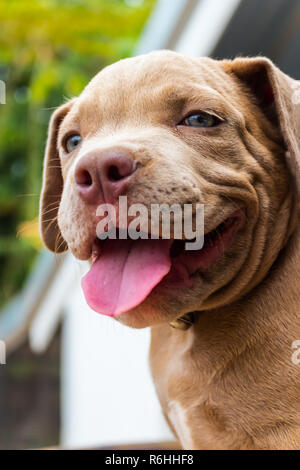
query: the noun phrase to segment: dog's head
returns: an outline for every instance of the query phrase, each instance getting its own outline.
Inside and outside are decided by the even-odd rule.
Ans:
[[[282,73],[266,58],[215,61],[207,58],[189,58],[169,51],[160,51],[136,58],[123,60],[101,71],[88,85],[79,97],[70,101],[55,111],[50,123],[41,200],[41,231],[44,242],[49,249],[60,253],[69,248],[76,257],[83,260],[92,258],[93,264],[83,283],[87,302],[96,310],[114,316],[128,325],[140,327],[171,320],[190,311],[214,308],[238,299],[263,279],[295,227],[297,199],[296,193],[299,188],[300,124],[300,84]],[[183,241],[175,240],[171,229],[171,239],[108,240],[99,242],[96,236],[96,228],[99,221],[98,206],[106,202],[116,209],[120,229],[120,196],[127,196],[127,207],[138,203],[147,209],[143,224],[146,233],[151,233],[152,204],[180,205],[192,204],[192,220],[195,228],[196,204],[204,204],[205,235],[203,249],[188,251]]]

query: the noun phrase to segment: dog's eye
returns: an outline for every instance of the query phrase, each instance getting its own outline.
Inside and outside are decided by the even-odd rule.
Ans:
[[[71,136],[66,140],[65,145],[67,152],[70,153],[80,144],[82,139],[80,135],[76,134]]]
[[[218,125],[221,121],[222,120],[212,114],[204,113],[206,112],[202,112],[197,114],[193,114],[187,117],[182,121],[181,125],[183,125],[191,127],[212,127]]]

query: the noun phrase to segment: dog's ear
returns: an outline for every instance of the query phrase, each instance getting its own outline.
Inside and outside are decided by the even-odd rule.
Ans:
[[[232,73],[247,85],[251,91],[256,97],[258,103],[269,118],[278,124],[285,142],[287,163],[299,194],[300,194],[300,82],[293,79],[278,69],[269,59],[262,57],[256,58],[238,58],[232,61],[224,61],[225,70]]]
[[[57,146],[57,139],[59,127],[65,117],[73,105],[74,100],[72,100],[57,109],[53,114],[49,123],[47,143],[45,153],[44,162],[43,181],[40,200],[40,212],[39,216],[40,224],[40,231],[41,237],[46,247],[53,252],[60,253],[66,251],[68,247],[61,234],[58,226],[57,215],[63,187],[63,180],[62,176],[59,156]]]

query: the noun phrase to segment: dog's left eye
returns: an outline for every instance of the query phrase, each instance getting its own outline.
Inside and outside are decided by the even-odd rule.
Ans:
[[[193,114],[187,117],[182,121],[180,125],[184,125],[190,127],[212,127],[217,125],[221,122],[223,122],[219,118],[212,114],[202,112],[197,114]]]
[[[71,136],[66,140],[65,145],[65,147],[68,153],[70,153],[80,144],[82,139],[80,135],[78,134],[76,134]]]

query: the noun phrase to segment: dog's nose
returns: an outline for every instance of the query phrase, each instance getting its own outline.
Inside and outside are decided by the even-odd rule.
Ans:
[[[119,196],[123,194],[130,181],[132,176],[136,169],[137,164],[128,152],[116,149],[111,149],[101,153],[94,152],[86,155],[80,159],[76,166],[74,176],[76,188],[83,200],[89,204],[97,204],[104,200],[107,203],[114,203]]]

